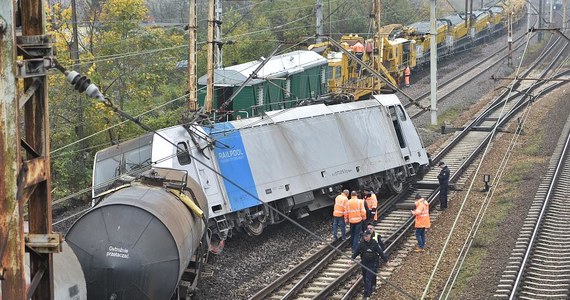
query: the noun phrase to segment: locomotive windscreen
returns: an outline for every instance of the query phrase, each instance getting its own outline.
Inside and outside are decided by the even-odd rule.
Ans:
[[[123,175],[135,176],[151,168],[152,135],[146,135],[139,138],[108,148],[97,153],[95,160],[93,178],[93,197],[109,189],[118,178]]]

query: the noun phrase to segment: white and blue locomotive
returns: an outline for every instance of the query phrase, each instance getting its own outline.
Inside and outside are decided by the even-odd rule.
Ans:
[[[283,217],[274,210],[297,217],[302,217],[315,210],[332,205],[332,200],[343,188],[358,189],[368,186],[376,190],[384,188],[397,193],[402,191],[404,183],[423,173],[429,165],[429,158],[412,122],[396,95],[387,94],[375,96],[369,100],[332,105],[318,104],[268,112],[262,116],[201,126],[176,126],[160,130],[100,151],[96,154],[93,175],[93,194],[94,198],[123,179],[153,167],[169,168],[183,170],[201,186],[207,198],[209,214],[208,226],[213,234],[214,245],[232,235],[232,229],[243,229],[251,235],[260,235],[265,226],[283,221]],[[264,203],[276,208],[270,210]]]

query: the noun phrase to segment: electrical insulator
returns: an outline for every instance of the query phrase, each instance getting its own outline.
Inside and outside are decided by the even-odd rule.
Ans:
[[[103,94],[99,90],[97,86],[91,83],[90,79],[85,76],[80,75],[77,71],[65,71],[66,79],[70,84],[74,85],[74,89],[81,93],[85,92],[85,94],[92,98],[94,98],[103,101],[105,100]]]

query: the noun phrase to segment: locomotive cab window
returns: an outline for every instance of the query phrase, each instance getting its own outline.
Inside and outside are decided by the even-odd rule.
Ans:
[[[407,120],[406,115],[402,106],[400,105],[396,106],[398,107],[397,112],[398,116],[401,121],[405,121]]]
[[[191,163],[191,159],[188,147],[186,143],[184,142],[179,142],[177,145],[177,155],[178,161],[180,165],[186,165]]]
[[[401,106],[400,109],[396,109],[396,107],[394,106],[390,106],[389,109],[390,114],[393,124],[398,140],[400,147],[401,148],[405,148],[406,144],[403,135],[401,126],[399,120],[400,117],[401,119],[400,112]],[[403,122],[405,119],[405,114],[403,114],[404,117]]]
[[[137,172],[141,172],[148,169],[151,164],[151,152],[152,150],[151,145],[145,145],[140,148],[129,151],[124,154],[125,165],[124,168],[126,173]]]

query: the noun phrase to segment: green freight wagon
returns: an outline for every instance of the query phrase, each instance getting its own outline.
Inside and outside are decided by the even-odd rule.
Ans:
[[[250,80],[247,84],[227,107],[225,111],[220,111],[221,105],[230,98],[234,91],[240,87],[260,64],[262,60],[249,62],[221,69],[216,69],[214,77],[214,87],[213,108],[217,110],[217,114],[230,112],[228,120],[259,115],[266,111],[293,107],[301,101],[307,99],[315,99],[319,96],[327,93],[326,83],[327,59],[312,51],[295,51],[270,58],[269,60],[252,80]],[[204,105],[206,93],[207,74],[198,79],[198,99],[200,106]]]

